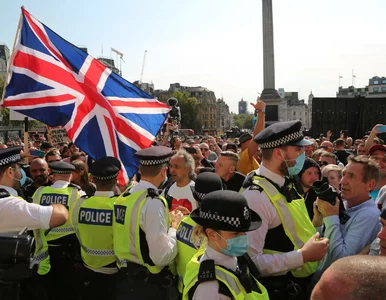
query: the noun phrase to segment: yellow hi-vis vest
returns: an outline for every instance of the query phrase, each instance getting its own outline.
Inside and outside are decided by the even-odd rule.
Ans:
[[[303,197],[298,194],[299,198],[288,202],[285,198],[277,189],[274,185],[264,178],[256,175],[252,177],[253,184],[262,188],[274,206],[278,213],[284,230],[286,235],[290,240],[294,246],[294,250],[301,249],[306,242],[317,232],[309,218]],[[313,274],[316,270],[318,266],[318,262],[307,262],[301,268],[290,271],[294,277],[301,278],[307,277]],[[270,254],[281,253],[281,252],[269,249],[263,249],[263,253]]]
[[[113,229],[112,225],[113,221],[114,202],[118,196],[108,197],[91,196],[93,197],[82,196],[75,204],[70,214],[70,219],[80,244],[81,248],[81,256],[84,263],[88,266],[96,269],[108,266],[116,261],[114,253],[113,240]]]
[[[223,267],[215,264],[215,278],[220,282],[226,286],[226,287],[232,295],[233,299],[238,300],[245,300],[243,299],[252,300],[268,300],[269,296],[267,291],[264,286],[260,283],[250,274],[255,282],[260,291],[261,292],[255,291],[248,293],[247,292],[236,275],[230,271]],[[200,251],[196,253],[186,267],[186,273],[185,271],[184,281],[183,300],[187,300],[191,298],[189,298],[189,290],[198,285],[198,279],[200,270],[200,266],[199,257],[204,253],[200,248]],[[213,280],[214,275],[209,275],[207,269],[204,277],[211,277],[207,280]]]
[[[113,231],[114,251],[116,256],[117,264],[120,269],[127,266],[128,262],[132,262],[146,267],[151,274],[158,274],[164,267],[154,265],[152,262],[144,262],[143,253],[141,247],[140,248],[141,234],[140,221],[142,208],[148,197],[156,198],[160,200],[164,205],[166,220],[166,225],[170,224],[168,203],[165,198],[154,194],[155,190],[149,189],[140,191],[130,194],[127,192],[118,197],[114,205]]]
[[[178,287],[180,293],[182,293],[183,285],[183,279],[185,274],[186,266],[197,252],[200,247],[202,242],[202,238],[196,241],[193,238],[193,231],[196,224],[191,218],[190,216],[187,216],[183,219],[182,219],[177,229],[176,238],[177,236],[177,244],[178,252],[176,258],[176,263],[177,273],[179,278]]]
[[[65,188],[60,188],[44,187],[39,187],[33,196],[33,202],[44,206],[48,206],[52,204],[61,204],[67,207],[70,212],[76,200],[80,197],[79,190],[75,187],[69,186]],[[65,224],[51,229],[46,237],[47,241],[56,240],[65,236],[71,234],[75,233],[70,221],[69,219]]]
[[[48,249],[48,245],[47,240],[45,234],[46,230],[38,229],[33,231],[34,235],[35,243],[35,250],[34,255],[31,261],[31,268],[33,267],[32,266],[37,264],[38,265],[38,269],[37,273],[40,275],[44,275],[48,273],[49,272],[51,267],[50,263],[50,259]]]

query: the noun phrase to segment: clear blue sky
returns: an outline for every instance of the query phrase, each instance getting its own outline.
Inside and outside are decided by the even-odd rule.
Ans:
[[[179,82],[183,85],[194,86],[204,86],[214,91],[217,97],[223,97],[233,111],[237,112],[237,103],[242,97],[249,102],[254,101],[263,88],[261,0],[183,0],[151,0],[76,0],[59,1],[37,0],[13,0],[2,2],[0,25],[0,41],[12,46],[21,5],[43,23],[74,44],[88,47],[90,55],[99,56],[103,45],[104,55],[110,56],[111,47],[124,53],[123,76],[130,81],[139,80],[144,50],[148,50],[143,82],[153,81],[156,89],[167,89],[170,83]],[[365,86],[373,75],[386,76],[386,45],[385,41],[386,23],[386,0],[323,0],[273,0],[276,77],[276,88],[283,87],[287,91],[300,91],[300,98],[307,98],[311,89],[315,96],[334,96],[337,90],[339,73],[344,77],[341,81],[342,86],[351,85],[351,73],[353,68],[356,76],[355,86]]]

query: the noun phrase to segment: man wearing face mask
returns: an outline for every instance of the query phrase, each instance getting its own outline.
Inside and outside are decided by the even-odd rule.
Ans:
[[[64,224],[68,217],[67,209],[62,204],[55,204],[48,206],[43,206],[36,204],[26,202],[23,198],[18,197],[16,190],[25,183],[26,175],[24,171],[20,168],[19,163],[21,159],[20,153],[21,147],[14,147],[0,150],[0,233],[13,233],[21,231],[25,226],[29,229],[37,229],[39,228],[46,229]]]
[[[320,238],[309,218],[303,197],[297,191],[290,178],[296,175],[302,170],[305,159],[304,146],[309,145],[310,141],[304,140],[301,129],[302,125],[300,120],[276,123],[264,129],[254,139],[262,150],[262,164],[258,170],[249,173],[243,185],[242,193],[248,201],[249,206],[261,216],[262,224],[260,228],[247,234],[250,242],[249,254],[263,276],[274,276],[262,281],[270,294],[270,299],[288,299],[292,294],[293,299],[308,299],[306,288],[320,261],[324,256],[328,247],[328,240]]]

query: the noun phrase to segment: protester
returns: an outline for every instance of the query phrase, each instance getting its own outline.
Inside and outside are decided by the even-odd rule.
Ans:
[[[170,210],[173,210],[180,206],[187,208],[190,212],[196,208],[196,202],[192,193],[191,186],[195,184],[191,179],[194,173],[194,159],[190,154],[183,150],[178,150],[171,158],[169,162],[169,170],[171,177],[171,179],[174,183],[164,189],[164,194],[165,198],[170,197],[171,201],[171,205]]]
[[[310,220],[312,220],[314,215],[313,209],[314,203],[316,200],[317,196],[312,186],[314,182],[321,179],[321,172],[318,164],[313,160],[309,158],[306,158],[303,167],[298,176],[300,178],[301,188],[300,192],[304,198]]]
[[[381,300],[385,299],[386,291],[386,286],[384,282],[386,271],[386,258],[380,258],[361,255],[342,258],[333,263],[325,272],[319,282],[315,287],[310,300],[323,300],[327,299],[332,300],[339,300],[343,299],[358,300],[368,299],[375,300]]]
[[[86,195],[91,196],[95,194],[96,188],[95,184],[94,184],[89,180],[88,169],[87,165],[82,161],[78,160],[74,160],[71,164],[75,167],[75,169],[72,173],[71,183],[75,184],[81,188],[86,194]]]
[[[346,209],[345,213],[349,218],[342,222],[339,216],[340,212],[340,200],[336,198],[335,206],[326,201],[319,199],[315,202],[314,218],[313,222],[314,226],[318,227],[318,231],[322,232],[321,226],[324,224],[325,229],[324,236],[330,240],[330,249],[327,254],[320,263],[317,270],[314,275],[313,282],[316,283],[320,278],[323,273],[332,263],[340,258],[357,254],[375,239],[380,229],[379,220],[379,211],[374,202],[370,196],[370,192],[375,186],[379,178],[379,172],[375,164],[366,157],[362,156],[349,158],[348,164],[343,170],[343,176],[340,182],[342,192],[341,196],[346,202]]]
[[[242,186],[243,182],[244,182],[245,176],[240,173],[236,171],[236,168],[239,158],[238,154],[228,151],[221,153],[215,165],[215,173],[221,177],[228,190],[236,191],[238,192]]]
[[[342,168],[338,166],[333,164],[329,164],[323,168],[322,175],[322,177],[326,177],[328,180],[329,184],[333,186],[337,192],[340,192],[340,183],[342,176]]]

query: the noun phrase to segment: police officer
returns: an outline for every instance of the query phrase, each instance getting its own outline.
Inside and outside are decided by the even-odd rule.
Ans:
[[[25,227],[29,229],[35,229],[39,228],[46,229],[62,225],[67,221],[68,215],[67,209],[62,204],[51,204],[44,207],[36,204],[29,203],[19,196],[16,191],[25,183],[26,175],[24,171],[18,163],[21,161],[20,151],[21,147],[15,147],[0,150],[0,233],[13,233],[18,232]]]
[[[178,251],[176,259],[176,265],[179,282],[178,283],[178,289],[180,293],[182,293],[183,285],[183,279],[187,263],[188,263],[197,252],[202,242],[202,239],[194,239],[193,230],[196,224],[189,215],[181,220],[177,230],[177,243]],[[194,186],[191,186],[193,196],[197,203],[197,207],[199,207],[204,197],[210,192],[223,189],[221,177],[214,173],[206,172],[197,176]]]
[[[172,276],[168,269],[168,265],[175,259],[177,253],[176,238],[176,229],[183,216],[181,212],[177,209],[169,214],[169,208],[166,199],[160,196],[157,189],[166,179],[168,161],[171,154],[171,149],[163,146],[156,146],[138,151],[136,155],[140,160],[139,170],[141,174],[141,179],[138,184],[118,198],[114,206],[114,219],[113,223],[114,237],[114,250],[122,277],[117,284],[117,299],[168,299],[168,289],[172,282]]]
[[[121,168],[121,164],[119,160],[113,157],[106,157],[97,160],[91,165],[89,170],[96,185],[96,191],[94,195],[90,197],[84,196],[77,201],[71,213],[71,221],[79,241],[81,248],[81,256],[85,267],[83,280],[85,284],[82,293],[82,299],[114,299],[115,287],[115,276],[118,271],[115,258],[113,244],[113,229],[112,227],[114,203],[117,197],[113,191],[117,182],[118,173]]]
[[[55,204],[43,207],[37,204],[29,203],[22,198],[18,197],[17,190],[25,183],[26,177],[24,170],[20,167],[19,163],[21,159],[20,153],[21,147],[15,147],[0,150],[0,233],[19,233],[22,229],[26,227],[30,230],[39,228],[46,229],[64,224],[67,220],[68,216],[68,211],[62,204]],[[16,299],[16,295],[20,293],[19,284],[11,285],[9,281],[5,286],[0,281],[0,299],[6,300],[9,299]],[[26,282],[24,282],[22,288],[22,293],[27,299],[31,299],[29,296],[29,288],[26,288]],[[15,280],[15,278],[4,278],[4,273],[0,270],[2,280]],[[5,250],[10,247],[3,247],[0,242],[0,249]]]
[[[249,266],[255,267],[253,263],[243,259],[249,247],[248,238],[245,232],[256,230],[262,224],[259,215],[250,209],[245,198],[239,193],[232,191],[219,190],[210,193],[204,197],[200,207],[191,213],[191,218],[201,227],[195,231],[201,231],[208,241],[206,249],[200,249],[185,268],[183,300],[194,299],[260,299],[264,300],[269,299],[266,289],[256,280],[257,272],[253,274]]]
[[[36,244],[34,259],[35,263],[39,263],[38,273],[41,275],[47,275],[45,281],[50,282],[49,287],[49,297],[54,297],[58,299],[71,299],[77,292],[76,288],[68,289],[69,284],[73,285],[77,281],[74,275],[80,274],[74,270],[76,264],[75,261],[79,255],[79,244],[70,220],[63,225],[52,229],[48,232],[40,230],[35,230],[34,233]],[[84,193],[79,187],[71,183],[71,175],[75,168],[72,164],[61,161],[58,162],[52,162],[49,167],[53,175],[53,184],[48,187],[41,186],[35,193],[33,197],[33,202],[40,205],[45,206],[53,204],[60,204],[65,205],[70,212],[75,203]]]
[[[270,298],[275,299],[307,299],[305,288],[316,269],[319,261],[323,258],[328,247],[328,240],[320,238],[309,218],[303,197],[299,194],[288,176],[293,177],[301,171],[305,159],[304,146],[312,144],[303,138],[301,121],[287,121],[273,124],[261,131],[254,139],[262,150],[262,163],[259,169],[249,173],[243,185],[245,189],[242,193],[247,200],[250,207],[262,217],[262,225],[258,230],[248,233],[250,243],[249,254],[262,274],[266,276],[275,275],[262,281],[270,293]],[[289,293],[297,294],[294,298],[290,298]],[[274,282],[274,287],[269,285]]]

